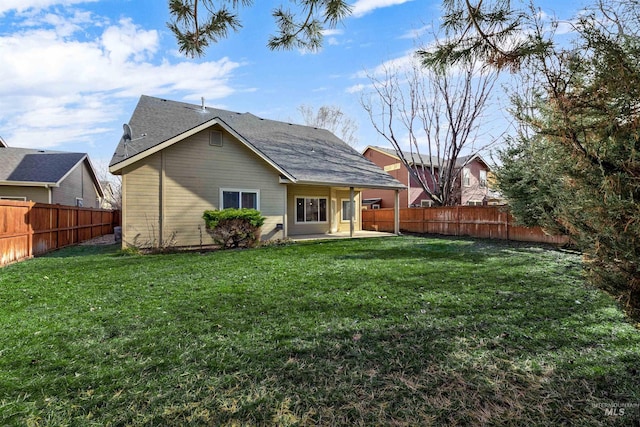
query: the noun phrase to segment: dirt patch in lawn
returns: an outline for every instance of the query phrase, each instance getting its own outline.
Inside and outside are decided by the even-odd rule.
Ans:
[[[115,238],[114,234],[109,234],[91,239],[80,243],[81,246],[88,246],[105,245],[109,245],[116,244]]]

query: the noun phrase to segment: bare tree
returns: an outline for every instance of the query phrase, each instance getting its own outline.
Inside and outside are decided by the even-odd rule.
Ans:
[[[99,180],[104,192],[104,196],[101,207],[106,209],[121,210],[122,208],[122,177],[118,175],[114,175],[109,172],[108,162],[100,159],[98,159],[94,164],[94,166],[98,180]]]
[[[468,61],[449,68],[424,68],[416,57],[409,68],[404,70],[392,65],[383,66],[381,76],[368,74],[373,90],[361,98],[361,104],[367,112],[376,131],[391,144],[404,165],[434,203],[439,206],[459,204],[460,171],[466,164],[460,161],[463,150],[473,155],[488,147],[492,140],[477,147],[481,120],[491,91],[497,78],[496,71],[479,69],[474,61]]]
[[[357,123],[352,119],[344,114],[338,106],[322,106],[316,112],[312,106],[300,105],[298,109],[306,125],[329,130],[348,144],[352,146],[356,145],[358,141],[356,134],[358,127]]]

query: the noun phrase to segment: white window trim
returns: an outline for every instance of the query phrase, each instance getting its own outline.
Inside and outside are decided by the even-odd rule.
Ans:
[[[350,223],[351,219],[351,218],[344,219],[343,215],[344,211],[344,202],[348,202],[351,200],[347,198],[346,199],[345,198],[341,199],[341,203],[340,222],[343,223]],[[356,202],[353,203],[354,211],[355,211]],[[354,221],[355,223],[356,219],[354,216]]]
[[[256,210],[260,211],[260,190],[256,189],[249,189],[227,188],[220,188],[219,199],[220,210],[224,209],[223,202],[224,204],[224,195],[223,197],[224,192],[229,192],[250,193],[255,193],[257,198]],[[240,195],[240,204],[242,200],[242,198]]]
[[[487,188],[488,186],[487,180],[488,178],[488,174],[486,170],[480,170],[479,173],[479,187],[482,188]],[[484,177],[483,179],[483,175],[484,173]]]
[[[84,207],[84,202],[83,198],[79,197],[76,197],[75,200],[75,206],[78,207]]]
[[[0,200],[20,201],[25,201],[28,199],[24,196],[0,196]]]
[[[466,187],[470,187],[471,185],[471,172],[470,168],[466,167],[464,167],[462,172],[462,176],[463,186]],[[465,174],[469,175],[468,176],[468,180],[469,181],[465,182]]]
[[[329,223],[330,210],[329,201],[330,198],[326,196],[304,196],[298,195],[294,197],[294,224],[299,225],[325,224]],[[319,199],[317,200],[323,199],[327,202],[325,204],[326,208],[326,221],[298,221],[297,214],[297,198],[310,199]],[[306,208],[305,213],[306,215]]]

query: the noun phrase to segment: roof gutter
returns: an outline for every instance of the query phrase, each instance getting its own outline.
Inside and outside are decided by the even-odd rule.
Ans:
[[[11,181],[3,180],[5,181],[0,181],[0,185],[11,186],[35,187],[39,187],[50,188],[59,187],[59,183],[45,182],[23,181]]]
[[[408,187],[402,184],[392,185],[379,185],[373,184],[351,183],[329,182],[307,181],[298,181],[294,183],[296,184],[314,186],[344,187],[351,188],[349,187],[370,189],[393,190],[404,190]]]
[[[295,176],[293,176],[253,146],[249,141],[236,131],[219,117],[216,117],[189,130],[126,159],[109,167],[109,171],[113,174],[121,174],[122,169],[146,157],[162,150],[178,142],[196,134],[216,124],[220,125],[224,129],[238,140],[255,154],[266,162],[284,176],[292,182],[296,182]]]
[[[113,174],[119,174],[120,171],[126,167],[131,165],[144,158],[160,151],[207,128],[216,122],[214,118],[178,135],[145,150],[127,158],[109,167],[109,172]]]

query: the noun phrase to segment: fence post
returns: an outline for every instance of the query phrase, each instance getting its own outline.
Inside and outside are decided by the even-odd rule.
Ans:
[[[29,202],[29,206],[27,216],[28,228],[28,234],[27,238],[28,244],[28,257],[33,257],[33,241],[34,237],[33,218],[33,208],[36,204],[33,202]]]
[[[510,239],[509,230],[510,216],[510,211],[504,211],[504,212],[506,216],[506,222],[505,220],[506,226],[506,240],[509,241]]]

